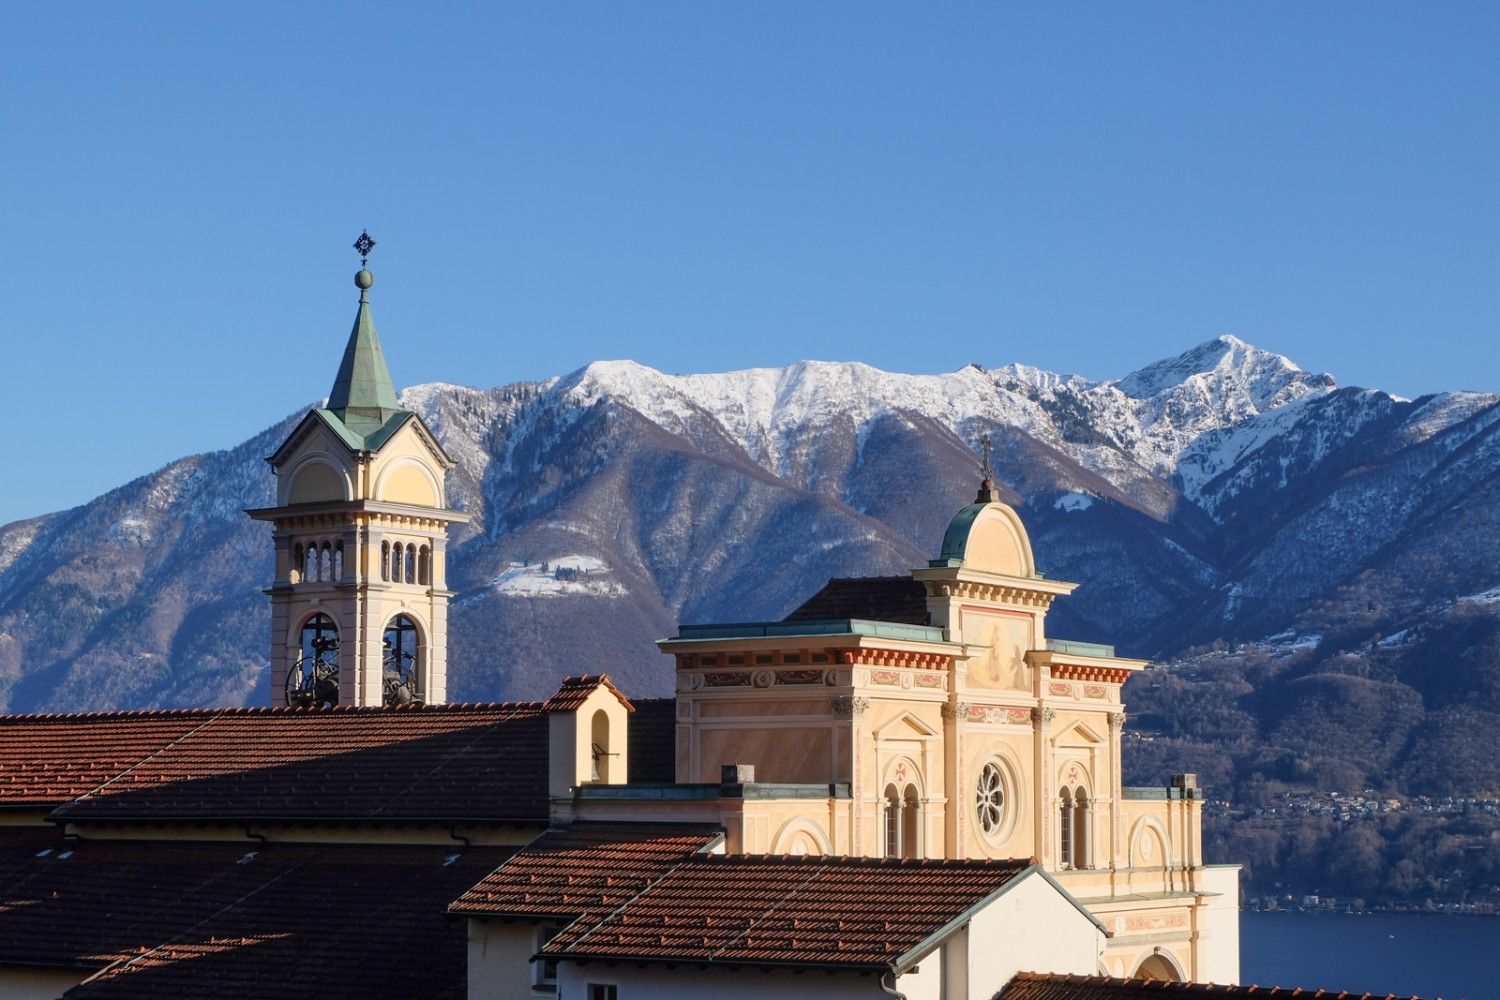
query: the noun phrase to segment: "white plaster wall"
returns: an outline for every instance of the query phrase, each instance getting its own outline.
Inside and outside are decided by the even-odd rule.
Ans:
[[[1040,875],[1031,875],[1014,884],[1010,890],[975,916],[969,927],[969,995],[989,998],[1020,971],[1095,975],[1105,938],[1095,924]]]
[[[1199,929],[1200,934],[1197,970],[1194,977],[1199,981],[1220,984],[1238,983],[1240,979],[1239,883],[1240,865],[1214,865],[1201,868],[1201,883],[1204,889],[1220,895],[1208,898],[1207,904],[1199,913],[1203,922]]]
[[[534,951],[535,925],[521,922],[511,923],[470,919],[468,923],[468,1000],[532,1000],[532,968],[529,960]]]
[[[616,984],[619,1000],[702,1000],[706,997],[790,1000],[833,1000],[837,998],[890,999],[882,990],[877,976],[852,973],[829,974],[823,970],[811,969],[801,973],[788,970],[762,971],[756,968],[724,969],[637,967],[621,964],[612,966],[596,962],[584,966],[565,961],[559,969],[557,1000],[587,1000],[588,983]],[[900,988],[904,993],[907,977],[902,977]],[[919,1000],[916,995],[908,993],[909,1000]]]
[[[12,966],[0,966],[0,1000],[56,1000],[67,990],[77,985],[91,973],[87,970],[62,970],[40,969]]]

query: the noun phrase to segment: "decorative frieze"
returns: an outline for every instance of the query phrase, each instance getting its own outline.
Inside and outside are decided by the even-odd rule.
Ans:
[[[976,705],[967,705],[965,718],[967,722],[983,724],[1008,724],[1023,725],[1029,722],[1031,718],[1030,710],[1020,707]]]
[[[872,684],[881,685],[896,685],[900,683],[902,675],[899,671],[891,670],[875,670],[870,672],[870,680]]]
[[[919,674],[915,676],[914,683],[917,688],[930,689],[940,689],[944,687],[945,677],[941,674],[932,674]]]
[[[1107,697],[1108,690],[1105,686],[1099,685],[1086,685],[1083,686],[1083,693],[1085,697],[1096,699],[1103,699]]]
[[[847,648],[836,651],[840,662],[847,665],[858,665],[887,668],[913,668],[925,670],[947,670],[951,665],[952,657],[943,654],[868,648]]]
[[[726,672],[708,672],[703,675],[705,687],[749,686],[751,682],[751,673],[747,671],[728,671]]]
[[[954,581],[937,584],[937,596],[1040,608],[1048,608],[1054,599],[1054,594],[1011,585],[993,584],[970,581]]]
[[[833,671],[827,671],[815,669],[805,669],[801,670],[783,670],[776,673],[776,683],[782,685],[809,685],[831,683],[831,681],[825,679],[825,675],[831,675]]]
[[[1053,662],[1051,666],[1051,677],[1060,680],[1083,681],[1095,683],[1124,684],[1131,672],[1124,668],[1091,665],[1087,666],[1076,664]]]
[[[1073,694],[1073,688],[1070,684],[1053,682],[1048,684],[1048,693],[1053,696],[1060,697],[1071,697]]]

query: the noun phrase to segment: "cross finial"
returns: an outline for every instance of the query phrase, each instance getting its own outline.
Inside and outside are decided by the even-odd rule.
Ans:
[[[1000,498],[994,482],[990,459],[991,453],[991,440],[987,432],[981,435],[979,440],[982,454],[981,473],[982,479],[975,503],[982,504],[999,502]]]
[[[361,255],[361,268],[366,267],[368,254],[377,243],[371,238],[366,230],[362,232],[361,236],[356,240],[352,247]]]

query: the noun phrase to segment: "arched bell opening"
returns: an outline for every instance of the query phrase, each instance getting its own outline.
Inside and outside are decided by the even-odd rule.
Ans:
[[[409,615],[402,613],[393,617],[387,624],[383,633],[382,650],[383,700],[385,705],[404,705],[423,702],[424,698],[422,679],[423,653],[420,630],[415,620]]]
[[[333,706],[339,704],[339,631],[335,622],[326,614],[319,612],[309,617],[300,629],[297,659],[288,672],[285,688],[286,704],[295,707]]]
[[[620,754],[613,748],[610,722],[607,711],[600,709],[594,712],[590,726],[591,752],[591,781],[607,784],[611,782],[612,769],[612,760]]]

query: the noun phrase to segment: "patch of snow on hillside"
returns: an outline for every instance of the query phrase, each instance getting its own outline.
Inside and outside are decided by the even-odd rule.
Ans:
[[[611,569],[601,560],[590,556],[570,555],[536,564],[511,563],[508,569],[488,582],[488,586],[501,594],[536,598],[569,595],[589,595],[615,598],[627,596],[628,591],[622,584],[608,578]]]
[[[154,538],[151,523],[137,514],[128,514],[115,522],[108,528],[106,534],[109,539],[124,545],[144,545]]]
[[[1072,492],[1061,497],[1054,503],[1054,508],[1069,512],[1085,510],[1092,506],[1095,498],[1085,493]]]
[[[1457,600],[1462,603],[1477,604],[1500,604],[1500,586],[1487,591],[1471,595],[1462,596]]]

